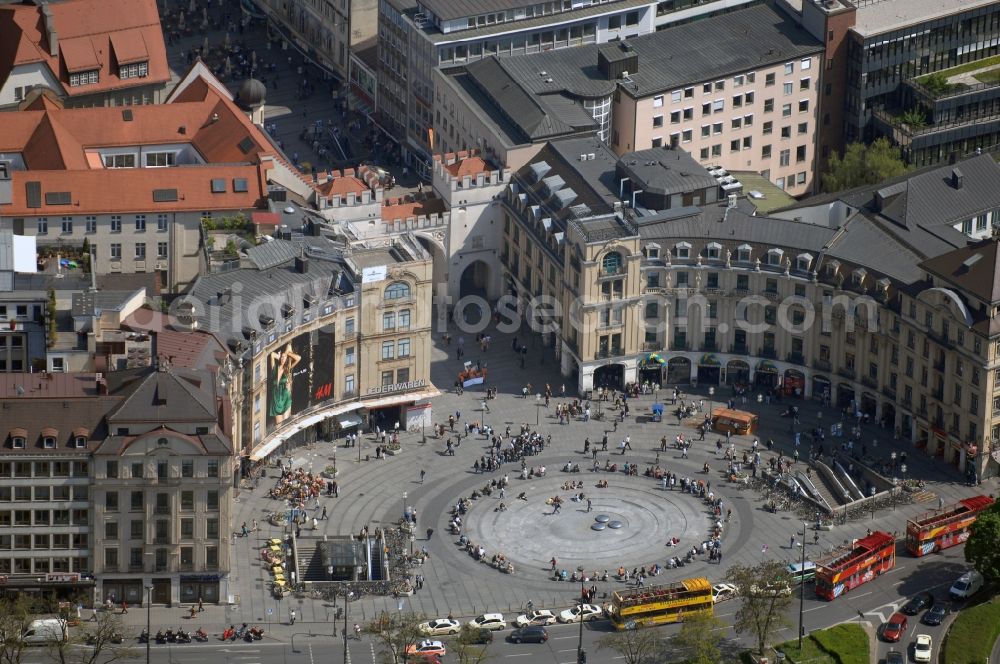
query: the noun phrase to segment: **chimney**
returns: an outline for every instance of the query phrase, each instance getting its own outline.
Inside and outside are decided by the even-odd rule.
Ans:
[[[48,43],[50,57],[57,57],[59,52],[58,45],[58,35],[54,25],[54,17],[50,7],[47,3],[41,5],[41,12],[44,19],[47,43]]]
[[[963,186],[964,177],[960,169],[954,167],[951,172],[951,186],[957,190],[961,190]]]
[[[300,256],[295,258],[295,270],[297,273],[304,274],[308,273],[308,259],[304,256]]]

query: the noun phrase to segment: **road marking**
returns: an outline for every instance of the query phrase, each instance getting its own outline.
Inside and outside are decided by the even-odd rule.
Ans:
[[[529,656],[533,653],[519,653],[517,654],[509,654],[504,656],[508,658],[513,657],[515,657]]]
[[[869,591],[869,592],[857,595],[851,595],[851,597],[855,599],[873,594],[874,591]]]
[[[819,606],[804,610],[803,613],[806,613],[817,610],[827,608],[825,605],[820,605],[822,606]]]
[[[570,652],[574,652],[578,649],[574,648],[570,648],[572,649],[564,649],[556,651],[559,653]]]
[[[311,644],[308,646],[309,658],[310,664],[314,664],[314,660],[313,651]]]
[[[572,635],[567,636],[551,637],[550,640],[557,640],[570,639],[577,638],[577,637],[573,635]]]

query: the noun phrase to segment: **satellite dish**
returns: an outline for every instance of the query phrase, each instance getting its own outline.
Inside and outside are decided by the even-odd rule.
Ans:
[[[293,206],[289,206],[283,209],[283,211],[288,214],[292,214],[296,211],[294,207]]]

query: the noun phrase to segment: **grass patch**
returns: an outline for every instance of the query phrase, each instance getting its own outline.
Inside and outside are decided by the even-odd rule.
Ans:
[[[998,64],[1000,64],[1000,56],[993,56],[991,57],[959,65],[945,70],[941,70],[935,73],[949,77]],[[934,74],[929,74],[916,78],[917,82],[922,84],[926,82],[927,78]]]
[[[945,639],[942,663],[947,664],[979,664],[988,660],[993,645],[1000,633],[1000,602],[995,597],[992,601],[962,610],[951,625]]]
[[[996,69],[993,69],[974,75],[974,78],[984,84],[995,84],[1000,82],[1000,68]]]
[[[810,664],[869,664],[869,637],[863,628],[855,624],[842,624],[831,628],[814,632],[803,639],[803,648],[799,651],[797,639],[780,645],[778,649],[784,652],[789,662],[793,663],[806,662]]]

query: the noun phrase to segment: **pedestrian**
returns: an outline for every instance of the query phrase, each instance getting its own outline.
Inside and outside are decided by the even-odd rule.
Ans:
[[[327,513],[327,507],[323,506],[321,517],[320,516],[321,520],[326,520],[328,516]]]
[[[791,536],[790,539],[790,549],[794,549],[796,541],[794,536]]]
[[[199,595],[197,604],[198,608],[198,612],[203,612],[204,610],[203,600],[201,596],[200,597]]]
[[[818,544],[819,536],[818,531],[814,533],[814,544]]]
[[[425,470],[421,469],[420,472],[420,483],[423,484],[426,473]]]
[[[591,499],[587,499],[587,512],[591,512],[592,510],[592,503]]]
[[[127,605],[127,601],[123,600],[122,602],[122,606],[121,613],[123,615],[128,613]]]
[[[426,533],[426,540],[430,540],[433,534],[433,528],[427,528]]]

